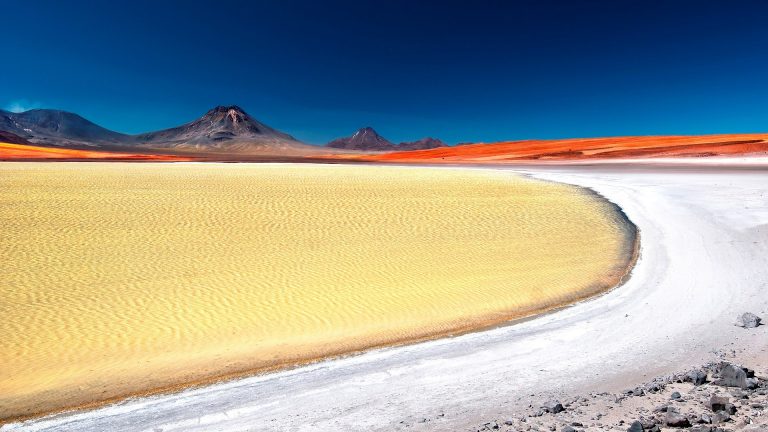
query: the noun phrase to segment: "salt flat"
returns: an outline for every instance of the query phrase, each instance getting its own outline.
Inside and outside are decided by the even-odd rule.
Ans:
[[[101,409],[6,426],[4,430],[52,431],[151,430],[175,431],[356,430],[454,430],[477,425],[479,419],[507,416],[532,401],[554,394],[599,390],[617,390],[660,373],[699,364],[712,357],[711,349],[742,346],[748,355],[765,356],[765,336],[748,337],[732,324],[736,314],[748,310],[760,314],[768,311],[768,268],[765,264],[768,241],[768,173],[764,171],[702,170],[687,172],[653,168],[628,172],[615,168],[561,168],[547,170],[528,168],[523,172],[541,178],[588,186],[620,205],[641,230],[641,256],[628,282],[605,295],[520,324],[408,346],[378,350],[349,358],[324,362],[288,371],[239,380],[163,396],[136,399]]]

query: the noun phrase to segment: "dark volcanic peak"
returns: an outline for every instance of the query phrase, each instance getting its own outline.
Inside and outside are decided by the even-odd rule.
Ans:
[[[326,147],[341,149],[375,151],[390,151],[394,149],[395,145],[381,136],[371,127],[365,127],[360,129],[351,136],[337,139],[328,143]]]
[[[119,145],[128,143],[132,140],[130,136],[106,129],[74,113],[59,110],[47,109],[34,109],[20,113],[4,112],[0,113],[0,129],[13,133],[34,143],[47,144],[62,146],[71,145],[89,146],[112,145]]]
[[[250,116],[243,109],[234,106],[218,106],[210,110],[197,120],[174,128],[137,135],[137,139],[141,142],[196,142],[201,143],[223,141],[241,138],[272,138],[293,141],[298,141],[289,135],[278,131],[258,121]]]
[[[402,142],[397,146],[399,150],[420,150],[444,147],[448,146],[445,143],[438,139],[430,137],[426,137],[419,140],[410,142]]]
[[[136,140],[143,145],[164,148],[180,148],[209,149],[239,151],[245,151],[254,147],[262,147],[268,145],[302,145],[293,137],[270,127],[253,118],[238,106],[218,106],[210,110],[197,120],[174,128],[137,135]]]
[[[342,149],[366,151],[391,151],[414,150],[427,149],[446,146],[447,145],[440,140],[428,137],[412,142],[404,142],[396,145],[381,136],[372,127],[364,127],[351,136],[337,139],[328,143],[327,147]]]
[[[266,130],[266,127],[251,117],[242,109],[235,105],[230,106],[218,106],[210,110],[197,121],[202,122],[206,121],[225,127],[235,129],[239,127],[247,129],[255,133],[262,133],[260,126]]]

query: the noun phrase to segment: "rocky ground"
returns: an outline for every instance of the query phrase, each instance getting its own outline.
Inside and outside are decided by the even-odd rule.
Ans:
[[[510,417],[488,421],[472,430],[483,431],[558,431],[567,432],[617,430],[625,430],[629,432],[658,431],[666,429],[686,429],[693,432],[752,431],[768,432],[768,379],[768,368],[756,371],[738,363],[739,352],[734,350],[716,352],[720,360],[695,369],[656,378],[644,384],[628,389],[621,393],[593,393],[562,400],[543,400],[531,403],[527,411]],[[743,314],[736,324],[746,328],[753,328],[760,325],[760,319],[752,314]]]

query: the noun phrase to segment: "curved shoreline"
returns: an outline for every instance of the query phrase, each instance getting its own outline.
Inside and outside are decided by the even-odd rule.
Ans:
[[[732,171],[682,172],[648,170],[625,172],[613,169],[581,168],[538,169],[527,167],[521,171],[546,179],[592,187],[622,207],[643,232],[643,249],[632,275],[623,288],[563,310],[511,326],[408,346],[370,351],[362,355],[310,365],[301,368],[189,390],[177,394],[132,400],[90,412],[72,413],[9,426],[7,430],[150,430],[157,426],[167,431],[312,429],[317,430],[395,430],[408,426],[410,430],[452,430],[475,427],[483,419],[507,416],[530,405],[533,394],[538,400],[595,391],[619,391],[658,375],[700,365],[716,357],[712,351],[726,346],[743,346],[747,355],[757,356],[764,347],[731,324],[736,314],[748,309],[759,314],[768,309],[764,286],[768,273],[762,258],[768,251],[768,236],[767,171],[736,172]]]
[[[71,413],[86,409],[93,409],[112,404],[131,398],[158,395],[166,395],[170,393],[201,388],[210,385],[226,383],[247,377],[262,376],[278,371],[294,370],[304,366],[356,356],[369,351],[406,346],[443,338],[449,338],[515,324],[533,319],[539,316],[555,312],[596,296],[602,295],[618,287],[631,271],[637,259],[639,244],[638,230],[617,205],[599,194],[586,188],[571,186],[580,193],[591,194],[592,198],[609,205],[612,209],[611,216],[620,220],[618,224],[626,232],[628,248],[630,252],[627,260],[621,271],[607,284],[601,283],[593,288],[586,288],[566,302],[534,309],[522,313],[518,311],[496,312],[490,317],[482,317],[470,320],[463,320],[447,329],[438,329],[433,332],[425,332],[422,336],[367,346],[359,349],[350,350],[340,347],[339,351],[318,357],[298,360],[293,362],[258,368],[249,368],[209,378],[204,378],[119,396],[69,407],[63,409],[4,419],[8,423],[32,419],[39,419],[51,415]]]
[[[565,309],[511,326],[418,344],[371,351],[361,355],[162,396],[130,400],[94,411],[68,414],[7,426],[7,430],[52,431],[152,430],[177,431],[236,430],[399,430],[457,430],[477,427],[484,419],[505,417],[525,410],[533,400],[582,395],[591,391],[620,391],[659,375],[699,366],[718,357],[714,351],[725,347],[742,349],[745,362],[765,354],[765,327],[751,336],[731,324],[736,314],[749,310],[759,314],[768,312],[768,299],[764,294],[768,273],[763,257],[768,255],[768,163],[762,170],[742,171],[719,169],[677,171],[649,166],[629,172],[610,167],[540,169],[528,167],[517,170],[541,178],[591,187],[621,206],[643,232],[642,252],[631,277],[622,288]]]

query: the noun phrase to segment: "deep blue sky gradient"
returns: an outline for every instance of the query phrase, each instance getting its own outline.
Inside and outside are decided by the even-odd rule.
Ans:
[[[174,126],[194,119],[216,104],[237,104],[262,121],[310,143],[322,143],[368,124],[393,141],[411,140],[430,135],[450,142],[624,135],[768,132],[768,1],[541,0],[519,1],[327,1],[201,2],[0,0],[4,53],[0,76],[0,108],[45,107],[73,111],[109,128],[130,134]]]

